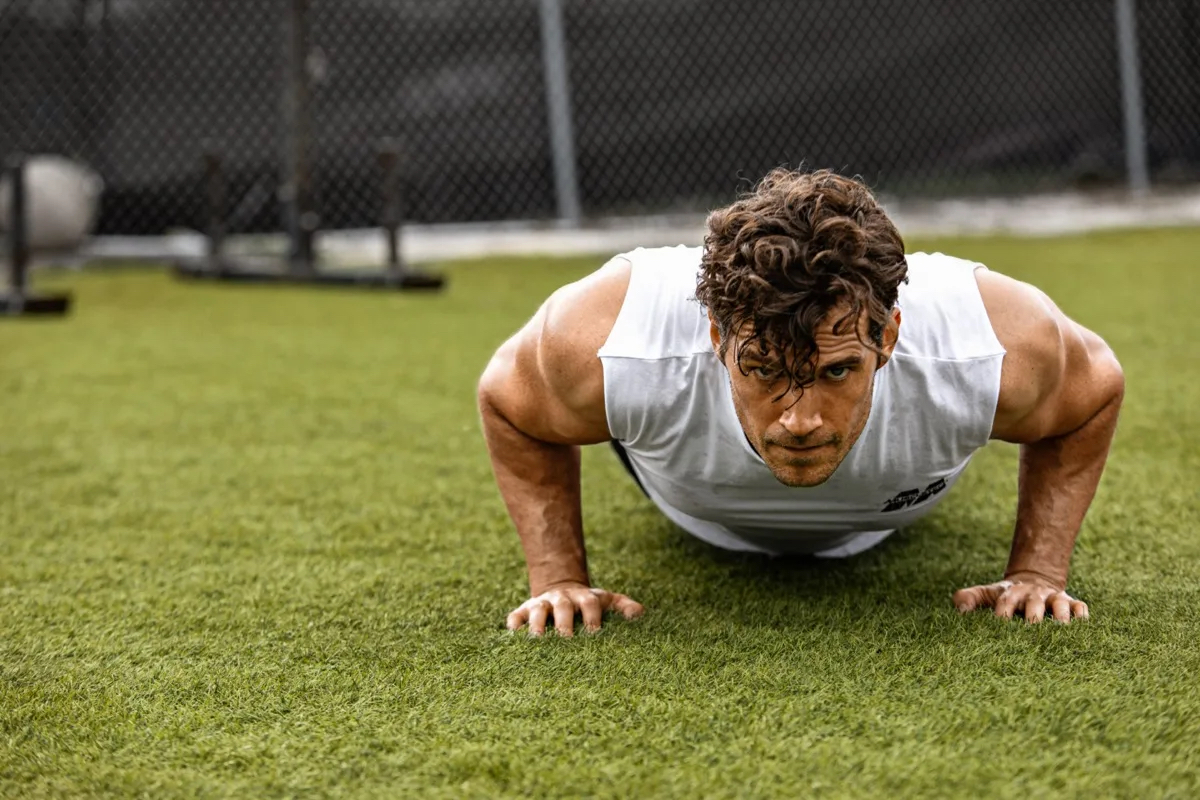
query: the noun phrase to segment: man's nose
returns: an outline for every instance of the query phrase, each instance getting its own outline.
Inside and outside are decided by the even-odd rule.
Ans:
[[[823,423],[815,393],[811,386],[800,395],[792,394],[780,401],[788,404],[783,411],[780,418],[780,423],[790,434],[798,439],[803,439],[820,429]]]

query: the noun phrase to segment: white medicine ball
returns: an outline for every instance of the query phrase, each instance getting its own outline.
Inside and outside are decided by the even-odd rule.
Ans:
[[[50,252],[74,250],[83,244],[93,229],[98,213],[103,182],[97,173],[85,165],[62,156],[46,154],[30,156],[26,161],[25,174],[28,243],[32,252],[46,251]],[[6,171],[0,179],[0,231],[7,231],[10,225],[11,181]]]

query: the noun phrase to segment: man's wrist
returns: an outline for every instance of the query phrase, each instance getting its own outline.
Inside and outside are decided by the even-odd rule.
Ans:
[[[531,596],[535,597],[546,592],[565,586],[590,586],[590,580],[586,569],[560,569],[552,571],[538,572],[530,571],[529,580]]]
[[[1037,584],[1052,587],[1059,591],[1064,591],[1066,587],[1066,580],[1065,576],[1060,577],[1034,569],[1010,569],[1005,571],[1004,580],[1017,584]]]

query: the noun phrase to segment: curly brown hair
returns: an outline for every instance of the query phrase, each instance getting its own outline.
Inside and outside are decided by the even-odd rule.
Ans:
[[[696,296],[718,324],[723,358],[732,335],[750,324],[751,332],[739,343],[736,358],[739,369],[746,353],[778,359],[789,390],[813,384],[817,348],[813,332],[832,311],[846,310],[835,322],[834,332],[840,334],[857,325],[864,311],[869,318],[867,346],[878,352],[888,317],[897,299],[899,283],[908,281],[904,245],[899,233],[865,184],[827,170],[804,172],[778,168],[766,175],[750,194],[710,214]]]

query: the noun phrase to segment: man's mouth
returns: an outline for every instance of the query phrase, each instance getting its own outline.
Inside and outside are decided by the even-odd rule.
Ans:
[[[828,442],[811,445],[803,445],[799,446],[782,444],[773,442],[774,445],[786,450],[797,453],[811,453],[828,446],[833,443]]]

